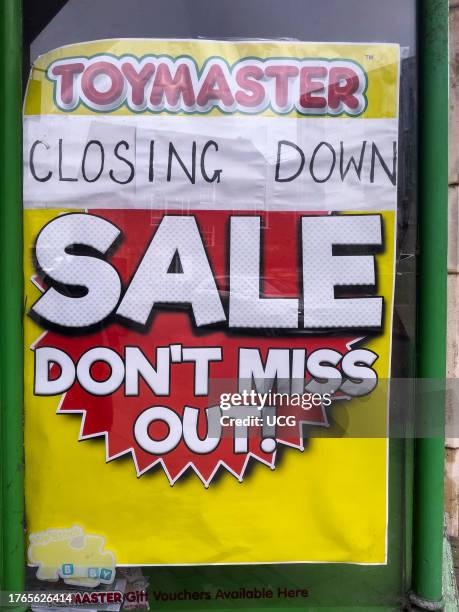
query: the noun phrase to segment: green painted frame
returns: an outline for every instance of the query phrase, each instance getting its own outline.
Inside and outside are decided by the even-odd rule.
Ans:
[[[1,50],[2,60],[0,64],[0,147],[2,153],[0,167],[0,242],[3,259],[4,290],[0,296],[0,366],[2,374],[0,380],[1,500],[0,577],[1,589],[21,592],[24,588],[24,553],[23,414],[23,351],[22,328],[23,297],[22,268],[22,83],[22,0],[2,0],[0,4]]]
[[[418,46],[419,50],[419,170],[418,205],[419,223],[418,227],[419,251],[418,263],[417,378],[443,382],[446,372],[448,206],[448,95],[449,91],[448,52],[448,0],[419,0]],[[442,609],[442,576],[444,493],[443,477],[444,461],[444,436],[417,438],[415,442],[414,467],[413,575],[411,599],[414,604],[430,609]],[[439,405],[433,406],[421,388],[416,405],[418,423],[423,431],[444,431],[444,400],[439,399]]]

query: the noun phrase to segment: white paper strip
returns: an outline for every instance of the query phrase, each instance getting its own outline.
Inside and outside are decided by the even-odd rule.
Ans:
[[[396,209],[396,181],[398,119],[318,118],[302,119],[267,117],[189,117],[176,116],[101,117],[48,115],[24,117],[24,206],[31,208],[141,208],[187,210],[193,209],[343,211]]]

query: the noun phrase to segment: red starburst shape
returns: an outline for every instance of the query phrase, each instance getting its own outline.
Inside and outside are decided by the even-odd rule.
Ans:
[[[132,329],[116,321],[95,332],[78,335],[66,335],[52,331],[43,334],[32,349],[45,346],[64,350],[76,364],[84,353],[95,347],[106,347],[124,356],[126,347],[138,347],[154,364],[157,347],[221,347],[223,358],[211,365],[209,393],[204,396],[195,394],[193,364],[183,362],[170,365],[170,393],[167,397],[155,395],[150,387],[141,379],[138,395],[127,396],[124,384],[108,396],[92,396],[76,381],[62,397],[57,412],[62,415],[74,413],[83,414],[79,440],[105,437],[106,462],[131,453],[138,476],[160,464],[172,485],[189,470],[193,470],[207,487],[220,468],[224,468],[241,480],[251,458],[275,469],[278,444],[303,450],[304,425],[326,426],[328,422],[323,406],[313,406],[306,410],[299,406],[289,408],[288,414],[294,417],[294,424],[270,431],[274,444],[262,444],[266,433],[261,425],[250,426],[245,441],[236,448],[234,425],[224,429],[211,452],[201,453],[193,452],[182,437],[174,448],[167,453],[153,454],[140,445],[135,435],[135,425],[140,415],[152,407],[165,407],[182,419],[185,405],[199,410],[196,434],[204,440],[208,428],[206,409],[214,405],[219,391],[237,391],[238,353],[241,347],[258,349],[264,359],[268,350],[277,348],[304,349],[308,353],[326,347],[345,353],[357,338],[351,336],[269,335],[234,334],[223,328],[207,330],[195,329],[189,311],[159,308],[146,331]],[[298,246],[296,240],[299,212],[265,214],[263,273],[265,297],[293,297],[299,295]],[[109,262],[117,269],[126,287],[165,212],[100,210],[91,212],[109,220],[122,230],[123,239]],[[194,212],[219,291],[223,296],[228,289],[227,232],[230,213],[209,211]],[[148,436],[160,440],[169,434],[166,425],[156,420],[148,429]],[[103,380],[107,375],[107,367],[101,363],[93,366],[93,378]]]

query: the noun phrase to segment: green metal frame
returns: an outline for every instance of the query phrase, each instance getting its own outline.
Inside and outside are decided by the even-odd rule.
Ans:
[[[0,394],[1,478],[0,583],[2,590],[22,591],[24,587],[25,552],[24,548],[23,437],[22,315],[23,305],[22,266],[22,202],[21,183],[22,161],[21,141],[22,125],[21,109],[22,23],[21,0],[0,0],[0,11],[2,58],[0,62],[0,146],[2,151],[0,167],[0,243],[2,247],[3,290],[0,295],[0,356],[1,378]],[[443,380],[445,375],[447,208],[447,99],[448,91],[447,52],[448,0],[418,0],[420,76],[419,138],[420,142],[419,175],[419,246],[418,377]],[[441,436],[417,439],[415,449],[413,554],[411,563],[410,517],[403,518],[402,490],[405,482],[410,497],[410,473],[404,476],[402,467],[410,447],[401,441],[391,440],[390,486],[400,492],[391,496],[389,550],[405,546],[406,569],[390,559],[388,568],[329,565],[311,566],[306,570],[292,565],[292,576],[317,577],[325,592],[339,580],[344,589],[337,597],[353,589],[361,606],[365,600],[361,580],[366,581],[366,586],[382,593],[406,587],[412,570],[412,600],[433,609],[441,605],[442,588],[443,473],[444,444]],[[420,396],[417,408],[420,420],[425,423],[435,419],[436,425],[443,420],[443,403],[440,399],[435,409]],[[189,575],[190,582],[223,577],[219,568],[202,568],[199,576]],[[158,570],[166,582],[174,579],[174,570]],[[234,568],[230,576],[244,575],[248,570]],[[405,543],[400,544],[400,533],[405,533]],[[365,609],[376,609],[378,604],[371,604]],[[387,609],[394,609],[388,604],[381,604]]]
[[[0,148],[0,243],[1,247],[3,287],[0,293],[0,365],[1,371],[0,394],[1,418],[0,422],[1,444],[1,584],[3,590],[20,591],[24,589],[24,538],[23,445],[23,352],[22,329],[23,296],[22,269],[22,85],[21,81],[22,63],[22,16],[20,0],[0,0],[1,49],[0,74]]]
[[[446,371],[447,248],[448,236],[448,0],[420,0],[419,5],[419,184],[419,221],[417,378],[443,383]],[[412,601],[429,609],[442,609],[442,571],[444,496],[443,492],[444,436],[430,433],[444,431],[444,398],[436,394],[438,404],[432,405],[431,398],[421,390],[416,405],[418,424],[426,436],[416,439],[414,461],[414,508]]]

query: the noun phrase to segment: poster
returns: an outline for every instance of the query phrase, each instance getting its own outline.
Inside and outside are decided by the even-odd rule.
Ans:
[[[122,40],[69,45],[40,56],[31,70],[24,110],[25,443],[27,528],[30,537],[29,564],[43,566],[40,545],[70,550],[74,533],[114,565],[189,565],[328,562],[383,564],[387,561],[388,449],[387,420],[393,302],[397,192],[399,46],[386,44],[341,44],[280,41]],[[59,551],[54,577],[67,572]]]

